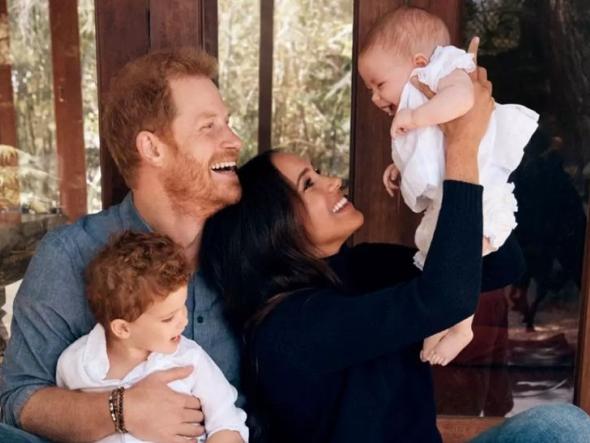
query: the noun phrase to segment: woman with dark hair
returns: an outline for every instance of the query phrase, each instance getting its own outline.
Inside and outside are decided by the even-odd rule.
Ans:
[[[244,346],[245,391],[257,417],[263,414],[267,441],[275,443],[302,442],[441,442],[437,428],[430,367],[418,358],[423,339],[473,314],[480,290],[501,287],[519,278],[523,268],[519,249],[511,239],[498,251],[483,259],[483,283],[482,278],[482,188],[478,184],[477,151],[493,107],[491,88],[483,69],[474,83],[476,102],[471,112],[443,128],[447,140],[444,196],[435,235],[422,273],[412,265],[414,250],[397,245],[367,244],[347,248],[342,245],[363,223],[363,215],[343,196],[340,179],[320,175],[304,158],[277,151],[265,152],[239,169],[242,192],[241,202],[220,211],[207,222],[202,241],[200,263],[205,276],[223,295],[231,318],[243,332]],[[523,432],[518,419],[516,425],[506,426],[495,432]],[[581,412],[558,414],[568,427],[568,419]],[[545,441],[546,433],[530,435],[532,441]],[[552,428],[566,435],[562,426]],[[530,417],[525,422],[534,430]],[[569,435],[568,442],[580,441]]]

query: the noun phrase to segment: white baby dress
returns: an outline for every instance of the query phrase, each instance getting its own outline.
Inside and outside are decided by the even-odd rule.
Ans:
[[[518,207],[513,194],[514,185],[507,182],[508,177],[521,161],[524,148],[537,127],[538,114],[523,106],[511,104],[505,105],[496,104],[488,129],[479,147],[478,159],[480,182],[484,186],[483,207],[484,236],[489,239],[492,250],[497,250],[505,241],[516,226],[515,213]],[[436,225],[442,197],[442,186],[445,170],[443,133],[437,125],[415,129],[392,140],[392,158],[401,175],[401,192],[405,202],[415,212],[425,212],[415,234],[415,240],[418,251],[414,257],[415,266],[423,268]],[[452,46],[445,46],[435,50],[427,66],[415,69],[412,74],[436,92],[438,88],[438,81],[457,69],[462,69],[471,73],[475,68],[472,56],[464,51]],[[415,109],[429,100],[409,82],[403,88],[398,109]]]

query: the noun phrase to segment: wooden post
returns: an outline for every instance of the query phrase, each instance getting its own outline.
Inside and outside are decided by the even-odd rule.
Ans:
[[[365,224],[353,237],[353,243],[371,242],[386,242],[413,246],[415,229],[421,216],[411,212],[404,203],[399,192],[392,200],[383,188],[381,177],[384,170],[391,162],[389,127],[392,119],[374,106],[371,101],[371,97],[358,74],[358,56],[359,46],[373,23],[385,13],[408,2],[401,0],[355,0],[354,9],[352,99],[351,161],[351,192],[355,205],[365,214]],[[408,3],[415,6],[422,7],[441,17],[449,28],[454,44],[460,44],[461,14],[461,0],[416,0]]]
[[[0,152],[0,210],[0,222],[20,223],[20,189],[18,177],[18,154],[16,150],[18,144],[17,139],[16,120],[11,73],[10,38],[9,33],[9,21],[6,0],[0,0]]]
[[[49,0],[50,30],[51,34],[56,132],[60,202],[61,208],[71,223],[87,212],[87,197],[85,155],[81,82],[80,49],[78,19],[77,0]]]
[[[10,39],[9,34],[9,21],[6,0],[0,0],[0,144],[10,145],[17,148],[17,137],[16,122],[11,74]]]
[[[258,152],[262,152],[271,149],[272,145],[272,100],[273,78],[273,57],[274,35],[274,0],[260,0],[260,41],[259,64],[259,118],[258,141]]]
[[[95,1],[97,36],[97,58],[99,85],[99,101],[101,108],[108,93],[110,81],[114,74],[128,62],[155,49],[188,46],[207,49],[214,56],[217,51],[217,0],[101,0]],[[102,195],[103,207],[108,207],[121,201],[128,190],[108,151],[101,129],[101,153]]]
[[[585,251],[581,293],[579,333],[576,370],[574,403],[590,414],[590,221],[590,212],[587,215],[587,221],[585,245]]]

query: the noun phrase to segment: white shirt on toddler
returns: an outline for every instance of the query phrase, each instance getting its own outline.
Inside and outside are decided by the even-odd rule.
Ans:
[[[512,104],[496,104],[486,133],[479,147],[478,162],[481,183],[484,187],[483,208],[484,236],[489,239],[492,250],[497,250],[505,241],[516,226],[515,214],[517,206],[513,193],[514,186],[508,182],[508,177],[521,161],[524,148],[537,127],[538,114],[524,106]],[[392,158],[401,175],[401,192],[405,202],[414,212],[426,212],[416,232],[415,240],[418,251],[414,257],[415,265],[422,269],[433,235],[440,207],[445,169],[444,141],[442,132],[438,125],[414,129],[394,139],[392,143]],[[472,55],[452,46],[436,47],[428,65],[416,69],[411,73],[437,93],[439,81],[458,68],[470,72],[476,68]],[[409,82],[403,88],[398,109],[415,109],[429,100]]]
[[[249,431],[245,424],[246,414],[243,410],[235,406],[237,391],[227,380],[221,371],[209,356],[197,343],[182,336],[176,351],[170,354],[152,352],[145,361],[136,366],[122,380],[106,378],[110,366],[106,348],[105,329],[98,323],[89,334],[81,337],[69,346],[61,355],[58,361],[56,379],[57,386],[73,390],[94,391],[108,391],[122,386],[128,388],[155,371],[192,365],[195,369],[189,377],[169,383],[169,387],[178,392],[192,395],[200,399],[205,420],[205,429],[208,436],[223,430],[229,430],[239,432],[244,442],[248,443]],[[128,442],[142,442],[130,434],[120,434],[116,433],[100,440],[101,443]]]

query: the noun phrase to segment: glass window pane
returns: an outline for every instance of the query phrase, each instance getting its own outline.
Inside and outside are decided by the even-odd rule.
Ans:
[[[353,0],[328,0],[320,2],[313,0],[275,0],[273,100],[273,129],[272,146],[308,156],[314,165],[326,173],[348,178],[349,170],[352,46]]]
[[[55,125],[52,68],[51,56],[48,3],[13,0],[8,0],[8,9],[10,28],[10,45],[12,60],[12,77],[17,125],[20,202],[24,212],[38,213],[48,213],[53,208],[59,207],[59,189],[55,140]]]
[[[219,86],[223,98],[232,113],[231,120],[232,127],[241,138],[244,144],[241,155],[242,162],[255,155],[258,150],[258,92],[259,78],[260,4],[259,0],[243,0],[238,8],[232,0],[218,0],[218,20]]]
[[[583,70],[570,62],[581,56],[582,41],[576,44],[576,38],[587,38],[590,21],[572,6],[567,15],[560,10],[538,2],[510,0],[467,1],[464,27],[466,36],[479,35],[483,38],[478,60],[487,70],[494,87],[494,96],[498,103],[519,103],[535,110],[541,114],[539,129],[527,146],[521,165],[512,175],[518,207],[516,235],[523,251],[528,271],[518,284],[482,295],[474,323],[475,339],[449,367],[434,369],[438,413],[479,416],[508,416],[537,405],[556,402],[573,402],[574,377],[580,313],[580,291],[590,171],[590,149],[585,141],[590,133],[589,118],[579,106],[580,99],[589,91],[581,89]]]
[[[86,154],[86,169],[88,213],[94,213],[102,210],[101,191],[101,180],[99,146],[99,135],[98,124],[99,120],[98,109],[97,84],[96,46],[94,0],[78,0],[79,33],[80,37],[80,52],[82,83],[82,92],[84,123],[84,138]]]

